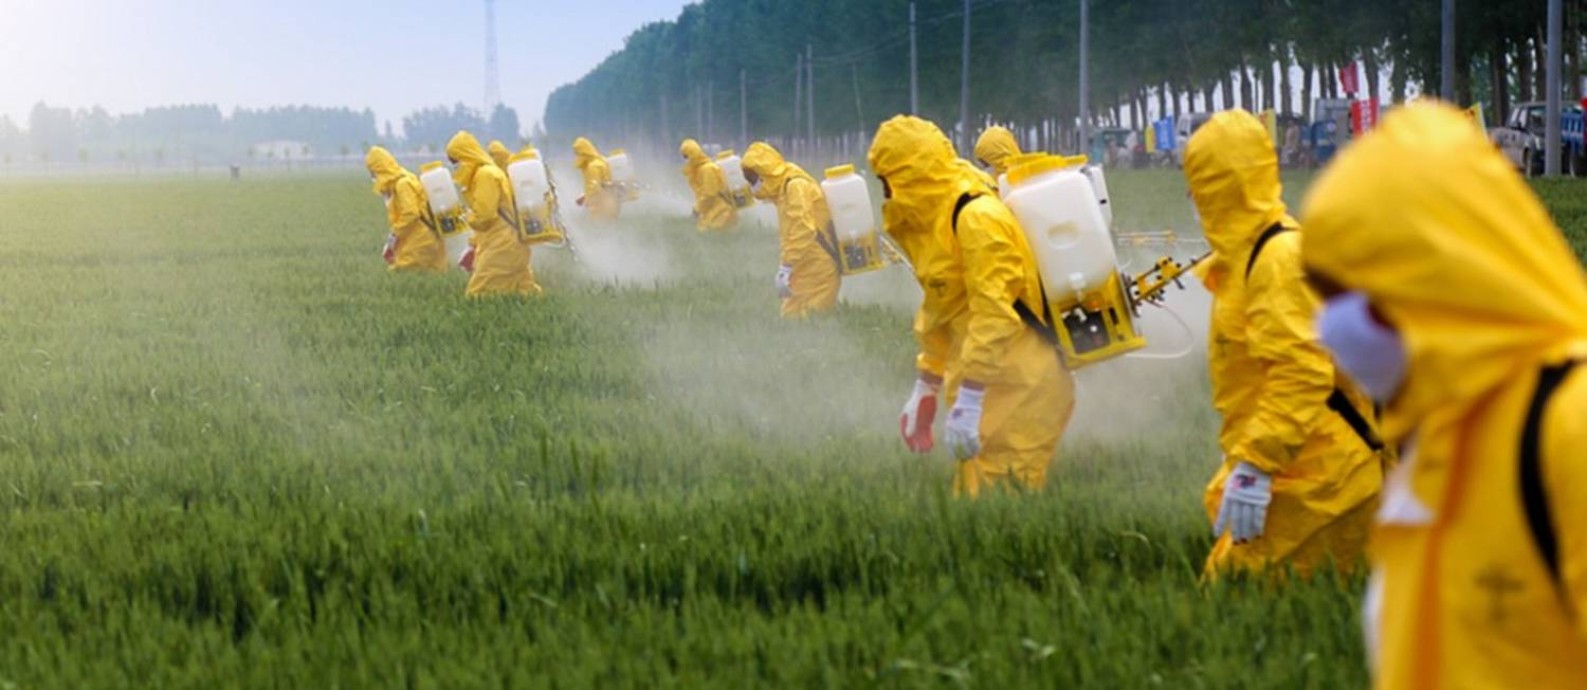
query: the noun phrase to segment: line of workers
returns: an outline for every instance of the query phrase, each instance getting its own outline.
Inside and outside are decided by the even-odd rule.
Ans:
[[[1403,107],[1335,160],[1308,192],[1304,226],[1283,202],[1277,153],[1263,124],[1243,110],[1218,113],[1188,141],[1183,174],[1212,254],[1197,273],[1212,295],[1207,363],[1223,461],[1205,490],[1205,507],[1216,538],[1203,572],[1210,579],[1234,574],[1295,575],[1355,568],[1373,538],[1365,617],[1376,688],[1587,688],[1587,415],[1587,378],[1574,366],[1587,355],[1587,275],[1536,195],[1469,121],[1450,106],[1430,102]],[[955,491],[972,497],[993,485],[1040,492],[1074,406],[1073,374],[1041,331],[1053,321],[1041,308],[1043,284],[1026,237],[987,172],[962,159],[937,125],[900,115],[880,125],[867,158],[884,191],[883,227],[911,264],[925,296],[914,320],[918,373],[899,422],[903,442],[913,452],[931,451],[939,398],[949,407],[943,431],[956,462]],[[763,142],[747,149],[742,166],[756,196],[777,203],[783,252],[777,279],[787,315],[801,316],[833,307],[839,273],[815,241],[831,217],[816,181]],[[472,207],[480,259],[499,251],[493,210],[508,187],[473,137],[461,133],[447,148]],[[681,148],[701,230],[732,227],[736,212],[719,168],[693,140]],[[368,158],[378,191],[387,195],[398,241],[415,233],[415,183],[378,148]],[[1000,175],[1020,152],[1011,132],[994,126],[981,135],[974,152],[981,165]],[[586,140],[576,144],[590,214],[603,213],[601,157]],[[509,254],[514,270],[527,271],[527,250]],[[510,284],[517,293],[534,290],[530,277]]]

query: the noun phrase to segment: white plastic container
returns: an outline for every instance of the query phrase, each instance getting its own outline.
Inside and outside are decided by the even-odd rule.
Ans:
[[[425,166],[429,169],[421,173],[420,180],[425,190],[431,210],[438,216],[450,214],[456,211],[462,205],[458,193],[448,169],[435,163],[435,167]]]
[[[1105,222],[1106,226],[1110,231],[1114,228],[1113,221],[1113,215],[1110,203],[1110,197],[1103,168],[1099,165],[1086,165],[1082,170],[1092,185],[1093,191]]]
[[[716,162],[723,172],[726,178],[729,190],[733,193],[747,192],[750,186],[743,173],[742,162],[741,158],[732,151],[726,151],[717,158]]]
[[[535,158],[527,158],[509,164],[507,172],[513,188],[519,210],[535,217],[542,215],[546,206],[549,189],[549,179],[543,162]]]
[[[1010,190],[1005,201],[1019,221],[1034,255],[1049,299],[1055,312],[1075,304],[1089,294],[1106,288],[1109,277],[1117,272],[1117,257],[1112,239],[1089,179],[1081,170],[1059,157],[1050,157],[1015,167],[1009,174]]]
[[[626,152],[621,149],[616,149],[606,159],[614,182],[629,183],[636,180],[633,166]]]
[[[842,272],[848,275],[865,272],[884,267],[886,263],[880,251],[877,223],[868,185],[856,172],[851,164],[828,169],[820,186],[825,196],[832,220]]]

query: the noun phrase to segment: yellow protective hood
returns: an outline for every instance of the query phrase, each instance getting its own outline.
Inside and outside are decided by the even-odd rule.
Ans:
[[[774,199],[781,194],[784,186],[790,179],[799,178],[814,180],[799,166],[787,162],[775,148],[763,142],[754,142],[746,151],[741,164],[744,169],[751,171],[761,178],[761,185],[755,196],[764,199]]]
[[[1505,383],[1526,377],[1542,364],[1580,352],[1587,339],[1587,280],[1576,257],[1538,199],[1486,137],[1456,110],[1446,105],[1425,103],[1406,107],[1386,117],[1379,129],[1347,148],[1314,185],[1306,200],[1307,235],[1303,238],[1303,256],[1309,272],[1367,295],[1374,307],[1400,332],[1409,352],[1408,377],[1385,417],[1387,434],[1399,440],[1415,429],[1459,429],[1490,392]]]
[[[951,218],[953,205],[965,193],[986,194],[994,193],[986,183],[984,173],[978,174],[973,166],[957,157],[951,143],[938,127],[930,122],[913,116],[899,115],[882,124],[870,148],[868,159],[872,170],[884,180],[892,195],[884,205],[884,224],[888,233],[902,241],[906,236],[930,231],[938,221]]]
[[[374,178],[373,191],[378,195],[391,194],[397,182],[405,175],[411,174],[402,167],[389,151],[379,146],[372,146],[366,154],[366,167]]]
[[[472,181],[475,174],[480,167],[494,164],[474,136],[466,131],[459,131],[447,144],[446,151],[448,158],[456,162],[453,172],[453,180],[460,188],[467,189]]]
[[[711,161],[695,139],[685,139],[680,146],[680,153],[686,160],[684,168],[685,174],[691,174],[701,166]]]
[[[592,142],[588,138],[580,137],[573,142],[573,149],[575,156],[575,166],[581,170],[585,169],[592,161],[605,159]]]
[[[1001,126],[992,126],[985,130],[980,136],[974,148],[974,156],[983,163],[991,166],[996,176],[1008,173],[1008,160],[1022,153],[1011,131]]]
[[[1242,109],[1217,113],[1192,136],[1187,144],[1184,167],[1192,198],[1199,211],[1205,237],[1219,259],[1242,271],[1257,238],[1272,224],[1286,221],[1287,209],[1283,201],[1278,158],[1267,130],[1257,118]]]
[[[488,152],[492,160],[497,167],[505,170],[511,158],[512,153],[503,143],[498,140],[493,140],[488,145]]]

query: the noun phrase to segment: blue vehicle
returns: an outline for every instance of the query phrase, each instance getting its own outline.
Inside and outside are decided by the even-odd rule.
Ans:
[[[1543,102],[1528,102],[1515,107],[1504,125],[1493,129],[1489,137],[1517,170],[1528,176],[1540,176],[1544,171],[1544,147],[1546,107]],[[1563,173],[1579,176],[1587,175],[1587,149],[1583,140],[1583,112],[1581,106],[1566,106],[1561,116],[1562,146],[1561,169]]]

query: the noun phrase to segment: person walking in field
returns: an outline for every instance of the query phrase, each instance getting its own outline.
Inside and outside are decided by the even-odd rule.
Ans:
[[[584,194],[576,200],[577,204],[584,207],[590,219],[598,221],[612,221],[618,219],[622,201],[622,192],[614,184],[610,168],[605,159],[588,138],[578,137],[574,143],[575,165],[583,175],[584,183]]]
[[[698,231],[718,231],[730,229],[738,223],[737,210],[730,193],[726,176],[722,169],[708,157],[701,146],[693,139],[685,139],[680,146],[680,153],[685,161],[683,173],[695,197],[694,213]]]
[[[366,166],[373,182],[373,191],[385,200],[390,231],[383,255],[391,272],[445,272],[447,261],[445,248],[433,217],[430,212],[424,189],[417,177],[402,167],[387,150],[379,146],[372,146],[366,156]]]
[[[835,309],[841,285],[835,241],[830,230],[831,217],[826,199],[817,182],[798,166],[786,161],[776,149],[763,142],[755,142],[747,149],[742,162],[745,177],[756,197],[774,202],[778,212],[780,263],[775,282],[781,301],[780,313],[783,318],[801,318]]]
[[[1404,448],[1403,462],[1389,479],[1375,529],[1365,615],[1367,643],[1378,690],[1508,688],[1551,690],[1587,688],[1587,447],[1587,277],[1566,239],[1528,185],[1471,121],[1449,105],[1424,103],[1401,108],[1341,154],[1308,194],[1302,256],[1306,271],[1327,299],[1319,324],[1323,342],[1384,408],[1384,435]]]
[[[979,163],[989,170],[993,178],[1007,174],[1013,158],[1020,156],[1022,152],[1011,131],[1001,126],[992,126],[983,131],[974,146],[974,154]]]
[[[1337,368],[1320,343],[1313,323],[1321,301],[1304,280],[1299,259],[1303,232],[1282,201],[1278,160],[1267,130],[1256,117],[1241,109],[1216,114],[1188,140],[1183,169],[1206,237],[1214,253],[1200,273],[1213,298],[1210,322],[1209,365],[1213,404],[1223,418],[1219,439],[1225,457],[1204,495],[1217,540],[1204,566],[1208,576],[1289,567],[1302,574],[1330,564],[1348,569],[1361,559],[1388,460],[1379,436],[1372,404]]]
[[[487,150],[493,163],[502,171],[506,171],[513,154],[509,148],[499,140],[491,140],[487,146]]]
[[[522,240],[522,229],[511,187],[503,170],[495,166],[473,135],[459,131],[446,146],[446,153],[454,166],[453,177],[461,192],[467,209],[465,219],[472,231],[469,250],[472,254],[471,276],[465,293],[472,298],[490,295],[529,295],[541,293],[541,287],[536,283],[531,265],[531,250]]]
[[[946,395],[951,405],[944,436],[957,461],[953,487],[956,494],[972,497],[991,486],[1041,491],[1074,407],[1074,384],[1056,349],[1042,333],[1051,333],[1051,317],[1044,313],[1041,282],[1035,260],[1016,218],[972,164],[957,157],[950,142],[936,125],[912,116],[897,116],[880,126],[869,153],[869,164],[881,180],[886,200],[883,206],[883,225],[909,260],[925,295],[913,326],[920,350],[917,360],[918,377],[899,424],[907,447],[919,453],[933,449],[932,425],[939,395]]]

